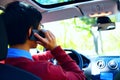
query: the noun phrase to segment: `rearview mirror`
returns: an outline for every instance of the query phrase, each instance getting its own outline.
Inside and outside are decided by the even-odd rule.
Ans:
[[[109,23],[100,23],[96,26],[98,26],[98,31],[111,30],[115,29],[115,23],[113,22]]]

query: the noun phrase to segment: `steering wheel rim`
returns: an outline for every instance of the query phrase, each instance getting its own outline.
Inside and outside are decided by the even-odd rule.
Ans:
[[[83,61],[81,56],[80,53],[77,52],[78,52],[72,49],[64,49],[64,51],[70,51],[72,55],[73,54],[74,55],[77,56],[77,59],[78,59],[79,63],[78,65],[81,70],[83,66]],[[72,57],[70,56],[74,60]],[[77,61],[75,60],[75,61]],[[68,54],[69,55],[69,54]],[[77,62],[76,63],[77,63]]]

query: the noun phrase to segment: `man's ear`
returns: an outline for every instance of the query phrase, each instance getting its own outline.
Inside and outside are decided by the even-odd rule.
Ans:
[[[28,33],[29,38],[30,37],[32,33],[32,28],[30,26]]]

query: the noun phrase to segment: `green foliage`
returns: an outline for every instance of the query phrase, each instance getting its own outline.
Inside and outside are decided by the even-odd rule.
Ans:
[[[59,38],[57,38],[57,42],[64,48],[72,48],[77,50],[81,50],[79,49],[84,50],[90,50],[94,49],[93,37],[92,36],[91,29],[91,25],[88,25],[83,21],[83,18],[82,20],[79,18],[72,18],[74,19],[63,20],[65,21],[60,21],[60,23],[63,27],[64,25],[64,35]],[[88,23],[90,24],[90,22]]]
[[[84,22],[84,23],[88,25],[95,24],[96,22],[96,18],[92,18],[88,17],[90,18],[86,17],[81,17],[80,20]]]

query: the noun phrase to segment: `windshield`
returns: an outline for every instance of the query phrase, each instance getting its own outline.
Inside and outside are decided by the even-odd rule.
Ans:
[[[102,53],[105,53],[107,55],[119,55],[120,53],[120,22],[117,22],[116,25],[116,29],[112,30],[104,31],[100,32],[101,36],[102,46]]]
[[[49,30],[53,32],[55,35],[57,39],[57,43],[63,47],[61,48],[65,48],[74,49],[78,51],[83,54],[87,55],[115,55],[120,53],[120,41],[119,43],[120,37],[119,31],[120,29],[120,23],[116,23],[116,29],[112,30],[104,31],[98,31],[97,28],[92,26],[92,24],[95,24],[95,20],[97,19],[93,18],[81,17],[83,18],[75,18],[59,21],[58,21],[47,23],[44,24],[44,28]],[[114,54],[113,53],[114,51]]]
[[[94,39],[92,35],[93,34],[91,30],[91,24],[89,23],[93,23],[95,19],[94,18],[90,19],[89,19],[85,17],[81,19],[85,20],[83,19],[88,20],[90,21],[83,22],[80,18],[75,18],[59,21],[58,21],[47,23],[44,24],[44,28],[49,30],[53,32],[55,35],[57,39],[57,43],[63,47],[64,48],[74,49],[80,51],[82,53],[88,54],[87,53],[92,55],[94,54],[95,56],[96,52],[95,54]]]

